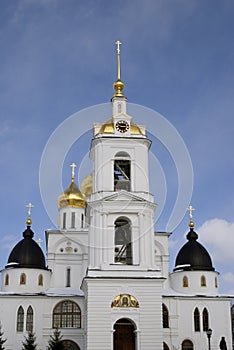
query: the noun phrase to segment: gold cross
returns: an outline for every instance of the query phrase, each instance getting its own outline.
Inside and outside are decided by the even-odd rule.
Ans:
[[[190,212],[189,216],[190,214],[190,219],[191,221],[193,217],[192,212],[196,209],[191,206],[193,205],[190,205],[187,210]]]
[[[117,80],[121,80],[121,70],[120,55],[120,45],[122,44],[119,40],[114,43],[117,45]]]
[[[31,213],[31,209],[35,206],[30,202],[28,202],[30,203],[25,206],[28,208],[28,218],[30,218]]]
[[[73,162],[70,166],[72,169],[72,181],[74,181],[75,175],[75,168],[78,166]]]
[[[117,54],[120,54],[120,45],[122,44],[118,39],[115,43],[117,46]]]

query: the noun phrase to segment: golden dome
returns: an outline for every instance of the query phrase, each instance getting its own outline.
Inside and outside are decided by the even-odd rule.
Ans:
[[[112,117],[111,119],[110,119],[103,123],[98,132],[100,135],[100,133],[103,134],[103,133],[112,134],[114,133],[114,122]],[[141,135],[143,134],[139,126],[136,124],[132,122],[130,124],[130,134],[136,134]]]
[[[59,208],[70,207],[85,208],[86,206],[86,202],[85,198],[74,182],[73,179],[70,185],[58,198],[58,206]]]
[[[92,173],[90,174],[84,178],[84,179],[81,184],[81,192],[86,198],[90,197],[90,194],[91,196],[93,190],[92,179]]]

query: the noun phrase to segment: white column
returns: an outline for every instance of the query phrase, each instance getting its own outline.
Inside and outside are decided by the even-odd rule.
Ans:
[[[140,331],[138,330],[136,330],[134,331],[135,335],[135,340],[136,350],[141,350],[140,341]],[[142,350],[144,350],[143,348]]]
[[[136,174],[136,171],[135,166],[136,168],[135,160],[131,159],[131,171],[130,175],[131,181],[131,192],[134,192],[136,189],[136,183],[137,179],[135,178]]]
[[[145,248],[145,239],[144,224],[144,220],[143,213],[139,213],[139,229],[140,253],[140,258],[139,260],[140,266],[144,266],[145,264],[146,253]]]
[[[93,221],[94,225],[93,225],[94,249],[94,268],[96,269],[100,268],[100,230],[99,226],[100,224],[99,220],[98,220],[100,217],[96,208],[95,209],[93,217]]]
[[[151,248],[149,252],[150,256],[150,262],[149,260],[151,268],[153,268],[155,267],[154,252],[154,248],[155,250],[154,245],[154,214],[152,213],[150,213],[150,233],[149,231],[150,238],[149,236],[150,240],[150,248]]]
[[[112,159],[111,162],[111,182],[110,191],[114,191],[114,159]]]
[[[89,240],[88,239],[89,248],[88,246],[89,254],[89,264],[90,268],[93,268],[94,266],[94,233],[94,224],[93,209],[91,209],[90,212],[90,219],[89,236],[88,234]]]
[[[114,246],[115,233],[114,226],[109,227],[108,225],[108,229],[107,236],[108,237],[107,244],[107,248],[108,262],[109,264],[113,264],[114,262]]]
[[[102,235],[103,249],[102,247],[103,255],[102,253],[103,263],[105,265],[107,265],[108,261],[108,236],[107,219],[107,214],[105,213],[103,213],[102,218]]]
[[[133,223],[134,221],[134,225],[132,225],[131,231],[132,249],[133,265],[137,265],[140,264],[140,227],[139,220],[138,218],[137,222],[136,224],[134,219]]]

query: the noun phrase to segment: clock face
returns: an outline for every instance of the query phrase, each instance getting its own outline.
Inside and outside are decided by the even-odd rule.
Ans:
[[[128,131],[129,129],[129,125],[126,121],[122,120],[121,120],[117,122],[115,127],[117,128],[115,129],[121,133],[124,133]]]

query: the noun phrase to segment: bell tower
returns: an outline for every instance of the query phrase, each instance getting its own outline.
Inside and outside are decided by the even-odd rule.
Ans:
[[[145,274],[145,270],[154,275],[156,269],[154,263],[154,214],[155,206],[153,197],[149,192],[148,154],[151,142],[147,137],[145,126],[135,124],[131,115],[127,115],[127,99],[123,93],[124,85],[121,79],[120,71],[120,41],[117,41],[117,79],[113,85],[115,92],[111,100],[112,104],[112,117],[102,124],[95,124],[93,129],[94,135],[91,146],[90,155],[93,162],[93,192],[88,202],[90,212],[89,255],[88,275],[98,274],[102,276],[107,276],[120,273],[120,269],[124,270],[126,274]]]
[[[117,40],[117,52],[118,72],[114,87],[115,92],[111,100],[112,106],[112,116],[102,124],[95,124],[93,130],[93,138],[90,151],[90,157],[93,162],[93,192],[87,202],[87,214],[89,218],[88,267],[82,286],[87,304],[86,334],[87,344],[87,350],[117,350],[124,348],[136,350],[151,350],[154,343],[154,349],[161,349],[163,341],[161,328],[162,306],[162,293],[164,278],[160,267],[156,263],[155,254],[154,213],[155,207],[154,198],[149,192],[148,155],[151,143],[146,134],[145,126],[134,123],[133,118],[127,112],[127,99],[123,93],[124,85],[120,76],[120,44]],[[132,344],[122,343],[127,332]]]

